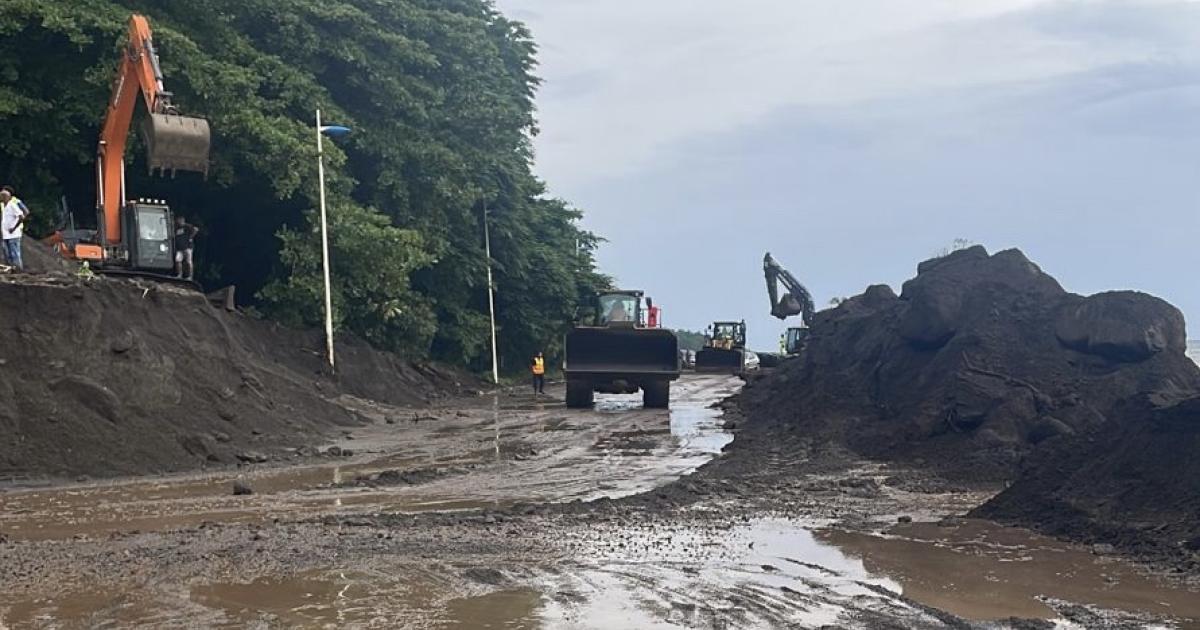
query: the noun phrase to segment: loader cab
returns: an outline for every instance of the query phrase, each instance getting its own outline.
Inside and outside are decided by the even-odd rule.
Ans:
[[[608,327],[643,327],[642,298],[644,294],[640,291],[611,291],[599,295],[597,299],[597,325]]]
[[[724,321],[726,322],[714,322],[709,328],[709,347],[727,349],[744,348],[746,343],[746,326],[744,322]]]
[[[167,272],[174,270],[173,231],[173,218],[170,208],[161,200],[140,199],[135,201],[131,201],[122,208],[122,217],[124,238],[123,245],[126,250],[127,264],[131,269]]]

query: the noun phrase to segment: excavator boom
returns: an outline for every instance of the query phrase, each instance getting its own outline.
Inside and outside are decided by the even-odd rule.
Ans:
[[[800,314],[806,322],[810,322],[815,311],[815,305],[809,291],[789,272],[773,259],[769,252],[764,257],[764,272],[769,297],[771,304],[771,314],[781,320],[794,315]],[[778,284],[783,285],[787,292],[780,298]]]
[[[163,76],[147,19],[139,14],[130,17],[128,37],[106,112],[98,147],[97,166],[98,189],[97,202],[100,230],[99,239],[103,246],[120,245],[125,239],[122,228],[121,209],[128,198],[125,188],[124,155],[139,92],[149,114],[143,126],[147,151],[147,161],[151,172],[197,171],[207,173],[211,134],[208,122],[199,118],[180,116],[171,101],[172,95],[164,89]]]

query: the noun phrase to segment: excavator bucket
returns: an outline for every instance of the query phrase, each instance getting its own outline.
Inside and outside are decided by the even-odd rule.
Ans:
[[[696,372],[718,372],[737,373],[743,371],[745,364],[745,350],[740,348],[726,349],[722,348],[706,347],[697,352],[695,366]]]
[[[208,120],[171,114],[151,114],[143,124],[143,132],[147,148],[147,161],[151,174],[156,170],[163,172],[188,171],[208,173],[211,132]]]

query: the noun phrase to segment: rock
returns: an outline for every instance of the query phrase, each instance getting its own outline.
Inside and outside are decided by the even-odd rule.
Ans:
[[[897,522],[904,524],[912,523],[913,521],[912,517],[907,515],[902,515],[898,517]]]
[[[123,354],[133,349],[135,342],[132,332],[128,331],[123,331],[110,341],[110,350],[116,354]]]
[[[232,439],[230,435],[226,433],[218,431],[213,434],[213,438],[220,443],[228,443],[232,441]]]
[[[729,419],[724,422],[722,426],[723,430],[733,430],[737,428],[738,424],[735,420]]]
[[[1071,427],[1062,421],[1052,417],[1043,417],[1031,428],[1026,438],[1030,443],[1037,444],[1047,439],[1062,435],[1072,435],[1075,431]]]
[[[212,453],[215,446],[211,437],[197,434],[191,434],[179,438],[180,446],[190,455],[201,458],[207,458]]]
[[[339,457],[343,456],[343,449],[338,446],[332,446],[325,450],[326,455],[334,457]]]
[[[232,485],[232,491],[233,495],[237,496],[250,495],[254,494],[254,490],[245,482],[240,480],[235,480]]]
[[[1116,552],[1114,545],[1102,543],[1103,544],[1092,544],[1092,553],[1098,555],[1110,555]]]
[[[238,460],[247,463],[264,463],[270,460],[265,454],[254,452],[244,452],[236,455]]]
[[[302,446],[296,449],[296,454],[303,457],[315,457],[321,455],[320,451],[316,448],[307,444]]]
[[[1062,309],[1055,325],[1056,336],[1063,345],[1074,350],[1119,362],[1139,362],[1165,351],[1186,352],[1186,336],[1184,318],[1179,310],[1162,300],[1146,294],[1130,291],[1118,291],[1097,294],[1081,300],[1072,306]]]
[[[50,382],[49,389],[56,394],[73,398],[78,402],[98,414],[103,418],[115,424],[120,421],[124,407],[114,392],[103,385],[87,377],[73,375],[57,379]]]

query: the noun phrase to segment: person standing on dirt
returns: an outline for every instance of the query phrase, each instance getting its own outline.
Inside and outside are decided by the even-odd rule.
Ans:
[[[182,216],[175,216],[175,276],[192,282],[194,278],[194,239],[200,228],[193,225],[187,224]]]
[[[543,352],[539,352],[533,358],[531,362],[531,367],[533,387],[535,395],[539,395],[544,393],[544,385],[545,363]]]
[[[5,258],[9,265],[20,271],[24,269],[21,250],[24,223],[29,213],[27,206],[16,196],[14,189],[10,186],[4,186],[0,191],[0,235],[3,239],[3,247]]]

